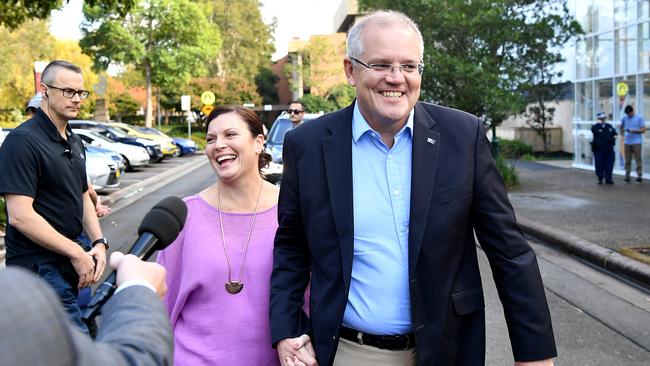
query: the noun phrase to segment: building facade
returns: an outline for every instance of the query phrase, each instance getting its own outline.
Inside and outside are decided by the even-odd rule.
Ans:
[[[625,106],[632,105],[637,113],[646,119],[650,119],[650,0],[571,0],[571,7],[585,34],[576,41],[574,63],[575,110],[573,119],[574,157],[573,166],[578,168],[593,169],[593,157],[590,144],[592,137],[590,128],[596,121],[595,114],[602,111],[608,116],[608,120],[618,131]],[[644,137],[646,142],[643,146],[643,169],[648,179],[650,170],[650,150],[648,146],[650,131]],[[616,153],[615,174],[623,174],[623,154],[620,135],[616,145]]]

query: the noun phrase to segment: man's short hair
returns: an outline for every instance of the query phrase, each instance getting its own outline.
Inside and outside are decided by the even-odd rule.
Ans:
[[[81,68],[67,61],[61,60],[53,60],[46,66],[41,75],[41,82],[44,84],[52,84],[54,83],[57,72],[62,69],[65,69],[81,74],[82,72]]]
[[[624,110],[624,113],[627,114],[631,113],[635,110],[634,109],[631,105],[627,105]]]
[[[299,100],[294,100],[289,103],[289,105],[294,104],[300,104],[303,110],[305,109],[304,102],[303,104],[302,100],[297,99]]]
[[[403,13],[391,10],[382,10],[373,12],[360,20],[352,27],[348,34],[347,41],[347,56],[350,58],[360,58],[365,51],[361,36],[364,28],[369,24],[376,24],[381,27],[385,27],[397,24],[402,24],[411,28],[417,35],[420,46],[420,57],[423,57],[424,49],[424,44],[422,35],[417,24],[410,18]]]

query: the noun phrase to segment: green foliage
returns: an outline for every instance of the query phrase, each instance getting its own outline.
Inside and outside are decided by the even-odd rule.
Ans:
[[[510,189],[515,187],[519,185],[519,180],[515,167],[507,163],[504,159],[502,155],[496,156],[496,165],[499,172],[504,182],[506,189]]]
[[[326,113],[334,111],[338,109],[337,105],[333,102],[326,99],[320,96],[307,94],[303,96],[302,101],[306,111],[310,113],[317,113],[321,111]]]
[[[537,159],[534,155],[528,154],[526,154],[521,157],[521,160],[528,161],[536,161]]]
[[[526,155],[533,156],[533,147],[519,140],[510,140],[500,139],[499,142],[499,155],[505,159],[509,159],[516,160],[520,159]]]
[[[84,6],[84,11],[87,21],[82,27],[84,35],[80,44],[85,53],[93,56],[96,68],[104,69],[111,63],[132,65],[143,74],[149,91],[153,83],[164,90],[177,89],[187,84],[192,77],[207,73],[205,65],[217,52],[221,45],[221,38],[217,27],[209,23],[200,7],[189,0],[150,0],[139,2],[126,17],[99,7]],[[152,96],[147,93],[148,107]],[[151,111],[147,110],[146,116],[150,119]]]
[[[186,123],[181,125],[173,125],[165,126],[161,131],[171,137],[176,137],[187,138],[187,127]],[[206,133],[204,130],[200,129],[196,125],[192,125],[191,138],[197,145],[200,150],[204,150],[206,143]]]
[[[52,10],[58,9],[70,0],[11,0],[0,2],[0,26],[5,26],[11,29],[15,29],[27,20],[31,18],[44,19],[48,17]],[[136,0],[85,0],[85,3],[92,6],[96,5],[108,10],[109,9],[114,10],[125,16]]]
[[[338,109],[344,108],[351,104],[356,96],[356,90],[348,84],[341,84],[333,88],[328,99],[331,101],[333,101],[337,108]]]
[[[6,226],[7,222],[6,212],[6,208],[5,201],[3,196],[0,196],[0,225]]]
[[[121,122],[123,116],[136,114],[140,107],[139,103],[128,93],[121,93],[116,96],[112,98],[111,102],[109,104],[109,113],[111,116]]]
[[[550,67],[563,60],[559,50],[572,37],[582,32],[578,22],[572,18],[564,0],[478,0],[474,1],[460,0],[359,0],[361,9],[391,9],[404,12],[419,24],[424,40],[425,49],[423,59],[426,66],[422,79],[422,94],[424,99],[467,111],[478,116],[483,116],[490,125],[497,125],[507,117],[522,112],[526,104],[521,89],[530,84],[541,59],[549,60],[544,67]]]
[[[262,98],[264,104],[278,104],[278,96],[277,89],[275,85],[278,82],[279,78],[274,74],[270,68],[265,67],[261,69],[259,74],[255,80],[258,92]]]
[[[207,17],[210,24],[221,30],[221,37],[223,44],[216,56],[209,60],[209,73],[224,80],[232,76],[245,79],[252,84],[263,68],[271,64],[271,56],[275,50],[272,36],[275,24],[268,25],[263,22],[259,6],[259,0],[197,0]]]

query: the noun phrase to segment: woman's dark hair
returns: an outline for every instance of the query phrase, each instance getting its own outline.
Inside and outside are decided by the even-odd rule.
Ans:
[[[207,119],[206,129],[206,133],[211,122],[222,114],[235,113],[240,116],[247,125],[249,130],[253,136],[264,135],[263,129],[263,125],[258,115],[252,110],[246,107],[234,106],[221,106],[212,110]],[[258,168],[261,175],[263,175],[261,171],[264,167],[268,166],[272,159],[271,155],[263,150],[258,157]]]

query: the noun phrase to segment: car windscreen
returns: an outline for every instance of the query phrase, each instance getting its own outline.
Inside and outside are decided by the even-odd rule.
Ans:
[[[287,131],[291,128],[292,124],[290,120],[286,119],[278,119],[274,124],[271,129],[270,134],[268,140],[269,143],[277,145],[283,143],[284,137]]]

